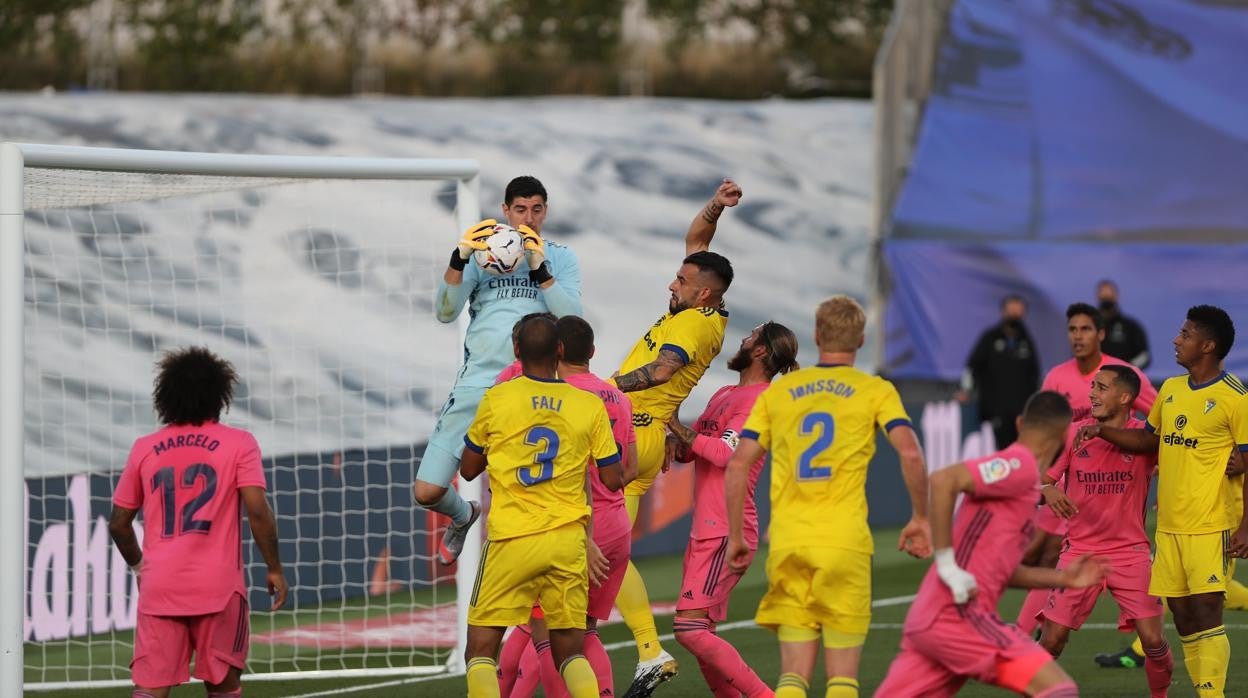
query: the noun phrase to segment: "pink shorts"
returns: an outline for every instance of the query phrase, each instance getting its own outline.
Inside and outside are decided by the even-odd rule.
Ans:
[[[231,668],[244,669],[249,646],[249,611],[247,601],[236,593],[222,610],[213,614],[193,616],[162,616],[137,613],[134,656],[131,663],[132,679],[135,685],[144,688],[158,688],[182,684],[190,680],[189,664],[193,653],[195,658],[194,677],[211,684],[221,684]]]
[[[874,695],[893,698],[954,696],[969,678],[1021,693],[1042,667],[1054,659],[1016,626],[1002,621],[999,616],[968,607],[964,616],[954,609],[946,609],[932,625],[921,631],[903,633],[901,651],[893,661],[886,677]]]
[[[631,530],[625,530],[622,535],[616,536],[614,540],[604,541],[594,540],[608,561],[609,569],[607,578],[601,585],[595,586],[591,580],[588,595],[587,616],[604,621],[609,617],[627,570],[631,551]]]
[[[726,556],[728,537],[705,539],[691,539],[684,554],[681,592],[676,607],[677,611],[686,610],[707,609],[711,622],[719,622],[726,619],[729,598],[732,590],[742,577],[727,566]],[[751,562],[755,551],[751,550],[749,560]]]
[[[1047,620],[1077,631],[1090,615],[1102,590],[1108,590],[1119,607],[1118,627],[1122,632],[1134,629],[1134,619],[1160,617],[1163,611],[1161,598],[1147,594],[1151,573],[1151,562],[1145,559],[1131,564],[1113,564],[1109,575],[1100,585],[1079,589],[1051,589],[1045,608],[1036,615],[1038,620]],[[1074,558],[1064,556],[1059,559],[1058,570],[1074,562]]]
[[[1035,525],[1046,533],[1051,535],[1066,536],[1069,529],[1069,520],[1062,518],[1055,514],[1049,506],[1045,505],[1040,505],[1037,510],[1034,520]]]

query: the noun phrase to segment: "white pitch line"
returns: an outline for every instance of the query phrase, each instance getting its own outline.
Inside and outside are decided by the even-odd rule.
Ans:
[[[290,696],[287,698],[319,698],[356,693],[364,691],[452,678],[464,675],[460,672],[452,674],[445,674],[387,681],[381,683],[334,689]],[[916,595],[906,595],[875,600],[871,603],[873,607],[884,607],[908,604],[914,599]],[[716,631],[726,631],[756,626],[753,620],[742,620],[717,625]],[[636,646],[633,640],[610,643],[604,646],[607,651],[611,651]],[[872,624],[872,628],[882,628],[892,626],[899,628],[901,624]],[[672,641],[675,635],[669,633],[660,636],[659,641]]]

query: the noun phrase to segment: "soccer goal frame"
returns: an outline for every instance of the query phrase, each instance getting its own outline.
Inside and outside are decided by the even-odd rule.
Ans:
[[[129,685],[129,681],[102,681],[25,685],[23,610],[28,591],[24,557],[25,535],[24,464],[24,342],[25,232],[24,180],[26,168],[254,178],[280,178],[302,180],[448,180],[456,182],[455,222],[460,230],[469,228],[479,218],[479,162],[469,159],[428,159],[222,154],[15,143],[0,143],[0,387],[0,516],[0,569],[10,569],[8,582],[0,586],[0,696],[20,696],[26,690]],[[457,646],[444,666],[371,668],[249,674],[247,680],[412,675],[463,671],[468,595],[458,590],[471,589],[481,548],[479,537],[469,536],[456,573]],[[467,499],[480,499],[480,480],[459,483]],[[460,335],[466,330],[467,313],[460,317]],[[14,584],[14,570],[23,570]]]

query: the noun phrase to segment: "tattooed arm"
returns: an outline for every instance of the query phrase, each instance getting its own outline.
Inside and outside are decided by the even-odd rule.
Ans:
[[[669,349],[661,349],[655,360],[628,373],[615,377],[615,383],[622,392],[628,393],[642,390],[666,383],[685,364],[685,360],[676,352]]]
[[[725,207],[732,207],[737,205],[742,197],[742,190],[733,180],[725,178],[709,201],[692,221],[686,235],[686,255],[708,249],[717,227],[717,222]]]

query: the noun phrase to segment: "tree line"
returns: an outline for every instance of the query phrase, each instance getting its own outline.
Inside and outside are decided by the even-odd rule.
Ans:
[[[439,96],[500,96],[557,93],[610,95],[624,93],[725,98],[869,94],[872,58],[889,19],[891,0],[3,0],[0,4],[0,89],[99,87],[151,91],[221,91],[340,94],[362,91]]]

